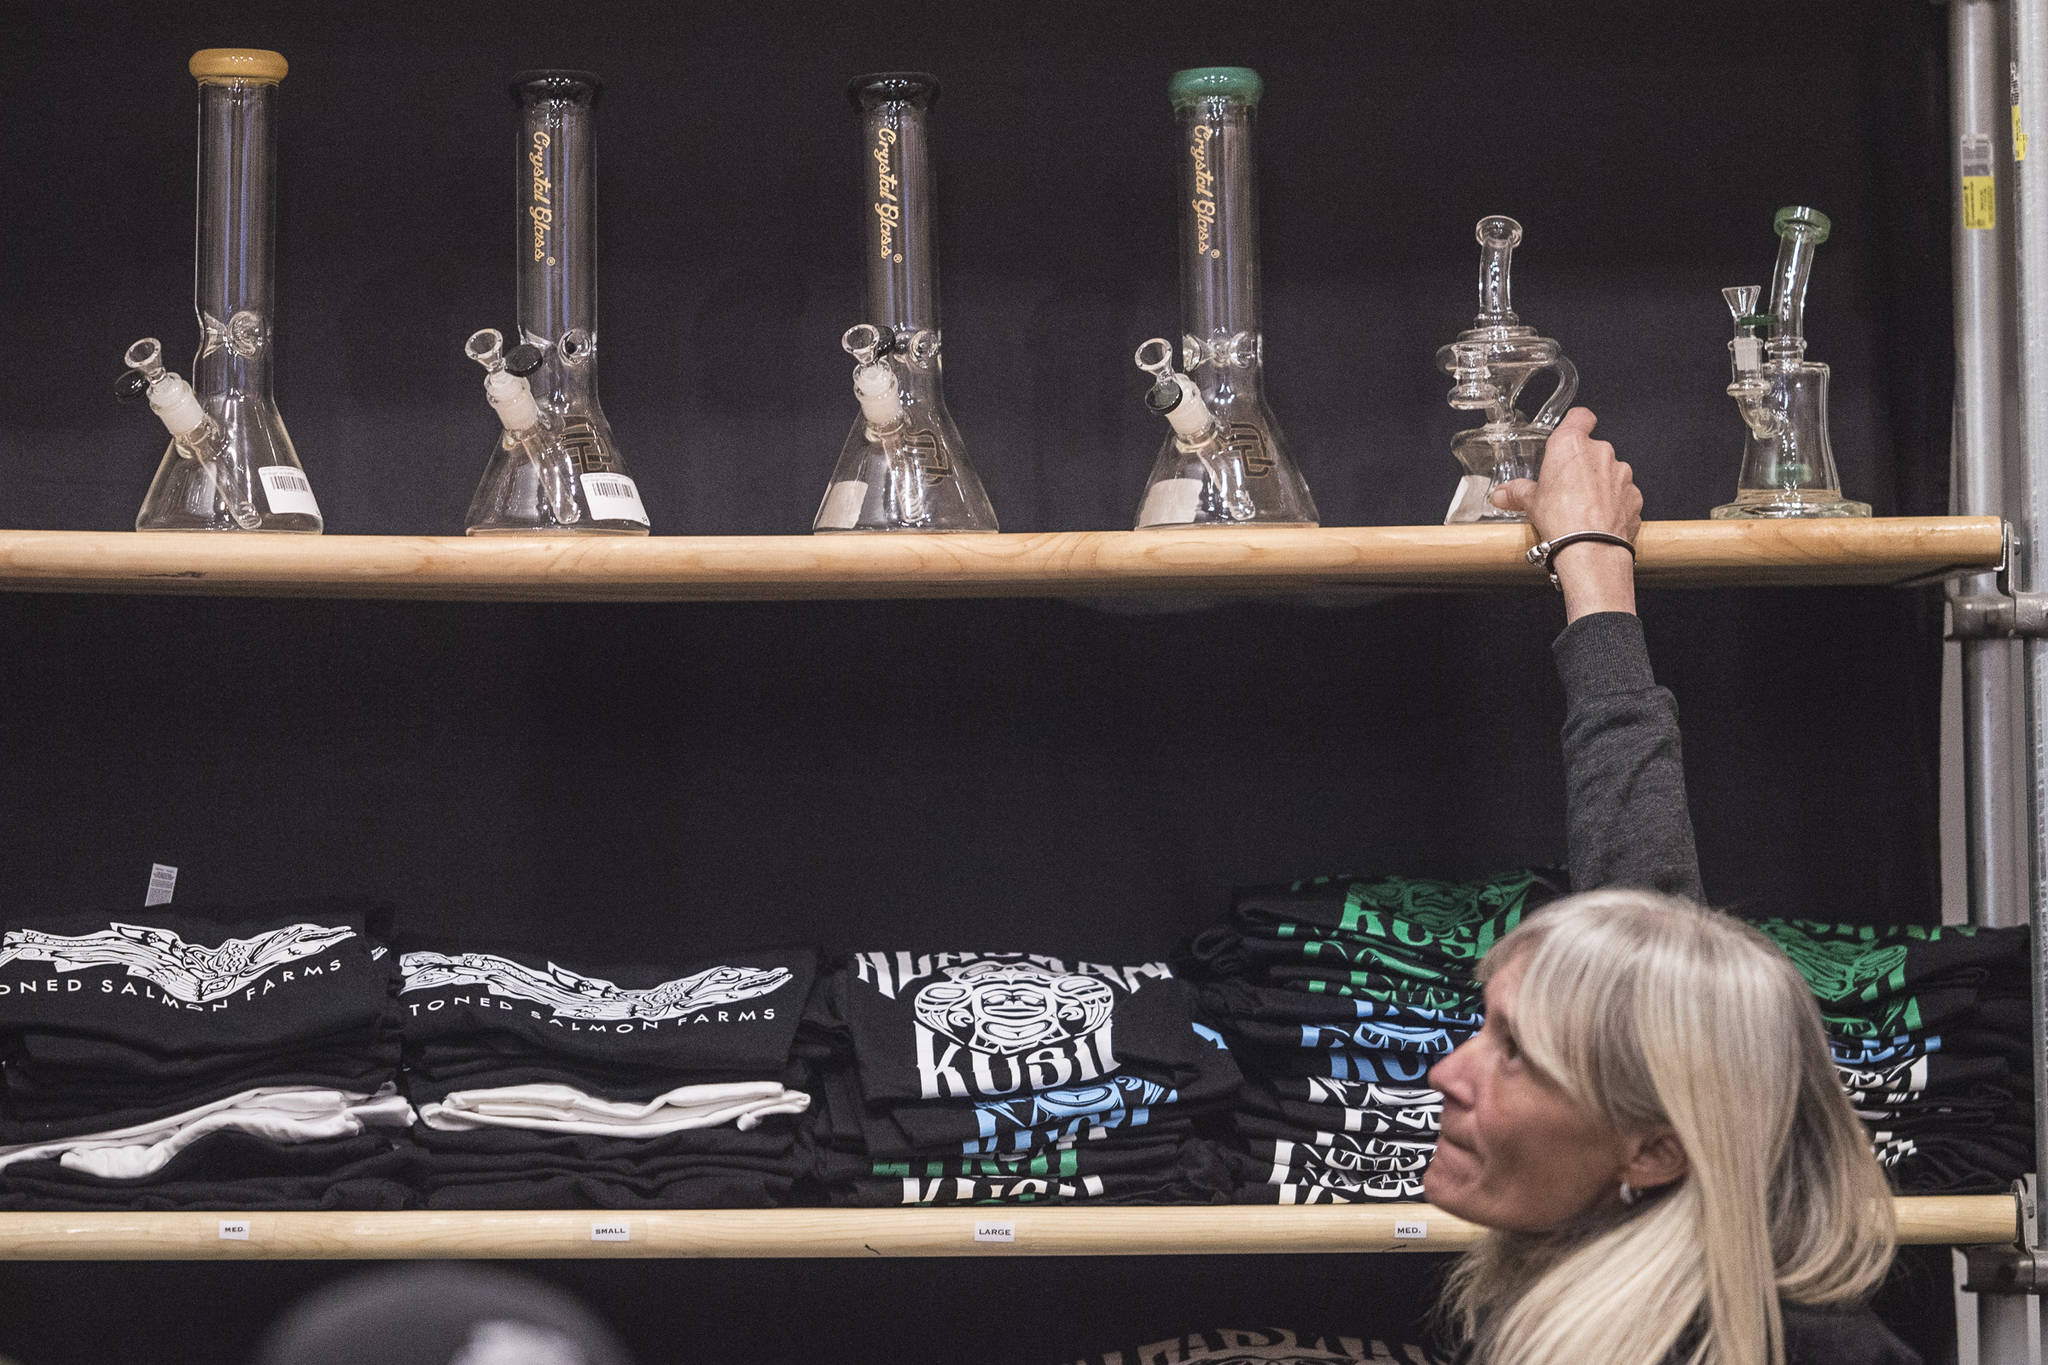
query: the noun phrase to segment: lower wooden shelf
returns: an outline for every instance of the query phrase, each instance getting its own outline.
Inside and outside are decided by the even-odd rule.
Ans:
[[[875,1210],[789,1209],[762,1211],[593,1211],[189,1213],[0,1213],[0,1260],[73,1260],[770,1258],[1369,1253],[1454,1251],[1472,1244],[1479,1229],[1423,1204],[1377,1206],[1085,1208],[1003,1207]],[[1905,1197],[1896,1201],[1901,1243],[1965,1245],[2011,1241],[2016,1229],[2015,1202],[2010,1196]]]
[[[1522,556],[1535,539],[1526,525],[1490,525],[949,535],[542,537],[317,536],[0,530],[0,591],[462,600],[665,601],[876,598],[1230,595],[1542,586],[1545,579]],[[1657,522],[1644,525],[1638,543],[1640,581],[1651,586],[1885,585],[1996,567],[2003,555],[2003,523],[1989,516],[1763,522]]]

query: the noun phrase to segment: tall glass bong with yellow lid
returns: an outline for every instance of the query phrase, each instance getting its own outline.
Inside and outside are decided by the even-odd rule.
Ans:
[[[1135,522],[1137,529],[1176,526],[1315,526],[1319,513],[1263,396],[1253,125],[1263,86],[1257,72],[1236,66],[1180,70],[1168,87],[1180,131],[1181,370],[1174,369],[1172,345],[1165,337],[1147,340],[1134,356],[1137,366],[1155,380],[1144,401],[1171,426],[1150,474]]]
[[[502,427],[470,504],[465,527],[470,535],[519,533],[645,535],[650,530],[648,516],[598,400],[593,118],[602,83],[590,71],[540,70],[517,75],[509,88],[520,113],[515,200],[518,342],[509,348],[496,328],[477,331],[466,341],[466,353],[486,369],[485,394]]]
[[[995,532],[999,523],[947,409],[943,393],[936,265],[930,230],[933,205],[927,118],[940,90],[936,77],[920,72],[889,72],[855,77],[846,92],[860,118],[863,158],[862,238],[866,320],[845,331],[840,345],[855,361],[852,384],[859,409],[814,520],[815,532],[917,531],[930,532]]]
[[[256,531],[320,533],[324,520],[274,401],[272,365],[274,351],[275,99],[288,64],[276,51],[207,48],[192,55],[188,69],[198,83],[198,144],[194,300],[202,335],[190,384],[163,364],[163,345],[154,337],[141,338],[126,351],[119,392],[124,399],[145,398],[172,438],[135,520],[137,531]]]

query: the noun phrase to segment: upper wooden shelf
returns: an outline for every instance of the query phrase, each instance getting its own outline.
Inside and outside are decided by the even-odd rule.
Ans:
[[[0,1213],[0,1260],[369,1259],[418,1258],[778,1258],[1335,1253],[1459,1250],[1472,1244],[1479,1230],[1423,1204],[1350,1206],[1260,1207],[797,1209],[761,1211],[594,1211],[191,1213]],[[2016,1205],[2011,1195],[1898,1198],[1898,1227],[1902,1243],[1964,1245],[2012,1241],[2017,1227]]]
[[[423,537],[0,531],[0,590],[19,591],[464,600],[660,601],[779,599],[1251,594],[1542,585],[1542,576],[1521,557],[1535,537],[1523,525],[951,535],[553,537]],[[2003,526],[1997,518],[1946,517],[1780,522],[1667,522],[1646,524],[1639,540],[1639,580],[1653,586],[1883,585],[1997,567],[2003,551]]]

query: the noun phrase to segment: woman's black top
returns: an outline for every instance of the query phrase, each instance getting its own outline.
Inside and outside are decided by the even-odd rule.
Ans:
[[[1786,1340],[1786,1365],[1923,1365],[1922,1357],[1899,1340],[1868,1307],[1826,1308],[1780,1301]],[[1469,1343],[1452,1358],[1451,1365],[1468,1365],[1475,1350]],[[1682,1347],[1666,1358],[1665,1365],[1681,1365],[1689,1356],[1691,1347]]]
[[[1585,616],[1566,627],[1553,644],[1554,661],[1566,693],[1567,715],[1561,736],[1566,778],[1568,865],[1575,891],[1616,886],[1647,889],[1704,901],[1683,776],[1677,708],[1671,693],[1654,681],[1639,617],[1613,611]]]

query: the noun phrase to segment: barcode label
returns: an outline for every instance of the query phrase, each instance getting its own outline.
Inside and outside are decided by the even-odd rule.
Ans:
[[[145,901],[145,908],[172,902],[178,869],[172,866],[152,864]]]
[[[1011,1221],[977,1220],[974,1230],[974,1241],[979,1242],[1014,1243],[1016,1239],[1015,1223]]]
[[[828,489],[814,524],[815,530],[846,530],[856,527],[867,498],[869,484],[860,480],[848,480],[832,484]]]
[[[1136,524],[1139,528],[1191,524],[1196,518],[1205,481],[1198,478],[1174,478],[1159,481],[1150,488],[1141,507]]]
[[[630,1242],[630,1222],[605,1222],[591,1224],[591,1240],[595,1242]]]
[[[1990,136],[1983,134],[1965,134],[1959,140],[1961,173],[1959,202],[1963,227],[1969,230],[1990,230],[1996,228],[1996,188],[1992,165],[1992,148]]]
[[[302,514],[319,517],[319,510],[310,483],[302,471],[291,466],[274,465],[261,467],[258,471],[272,514]]]
[[[580,479],[591,516],[594,520],[629,521],[647,527],[649,521],[635,483],[630,477],[616,473],[584,473]]]
[[[218,1226],[218,1239],[246,1241],[250,1239],[250,1223],[245,1220],[220,1220]]]

